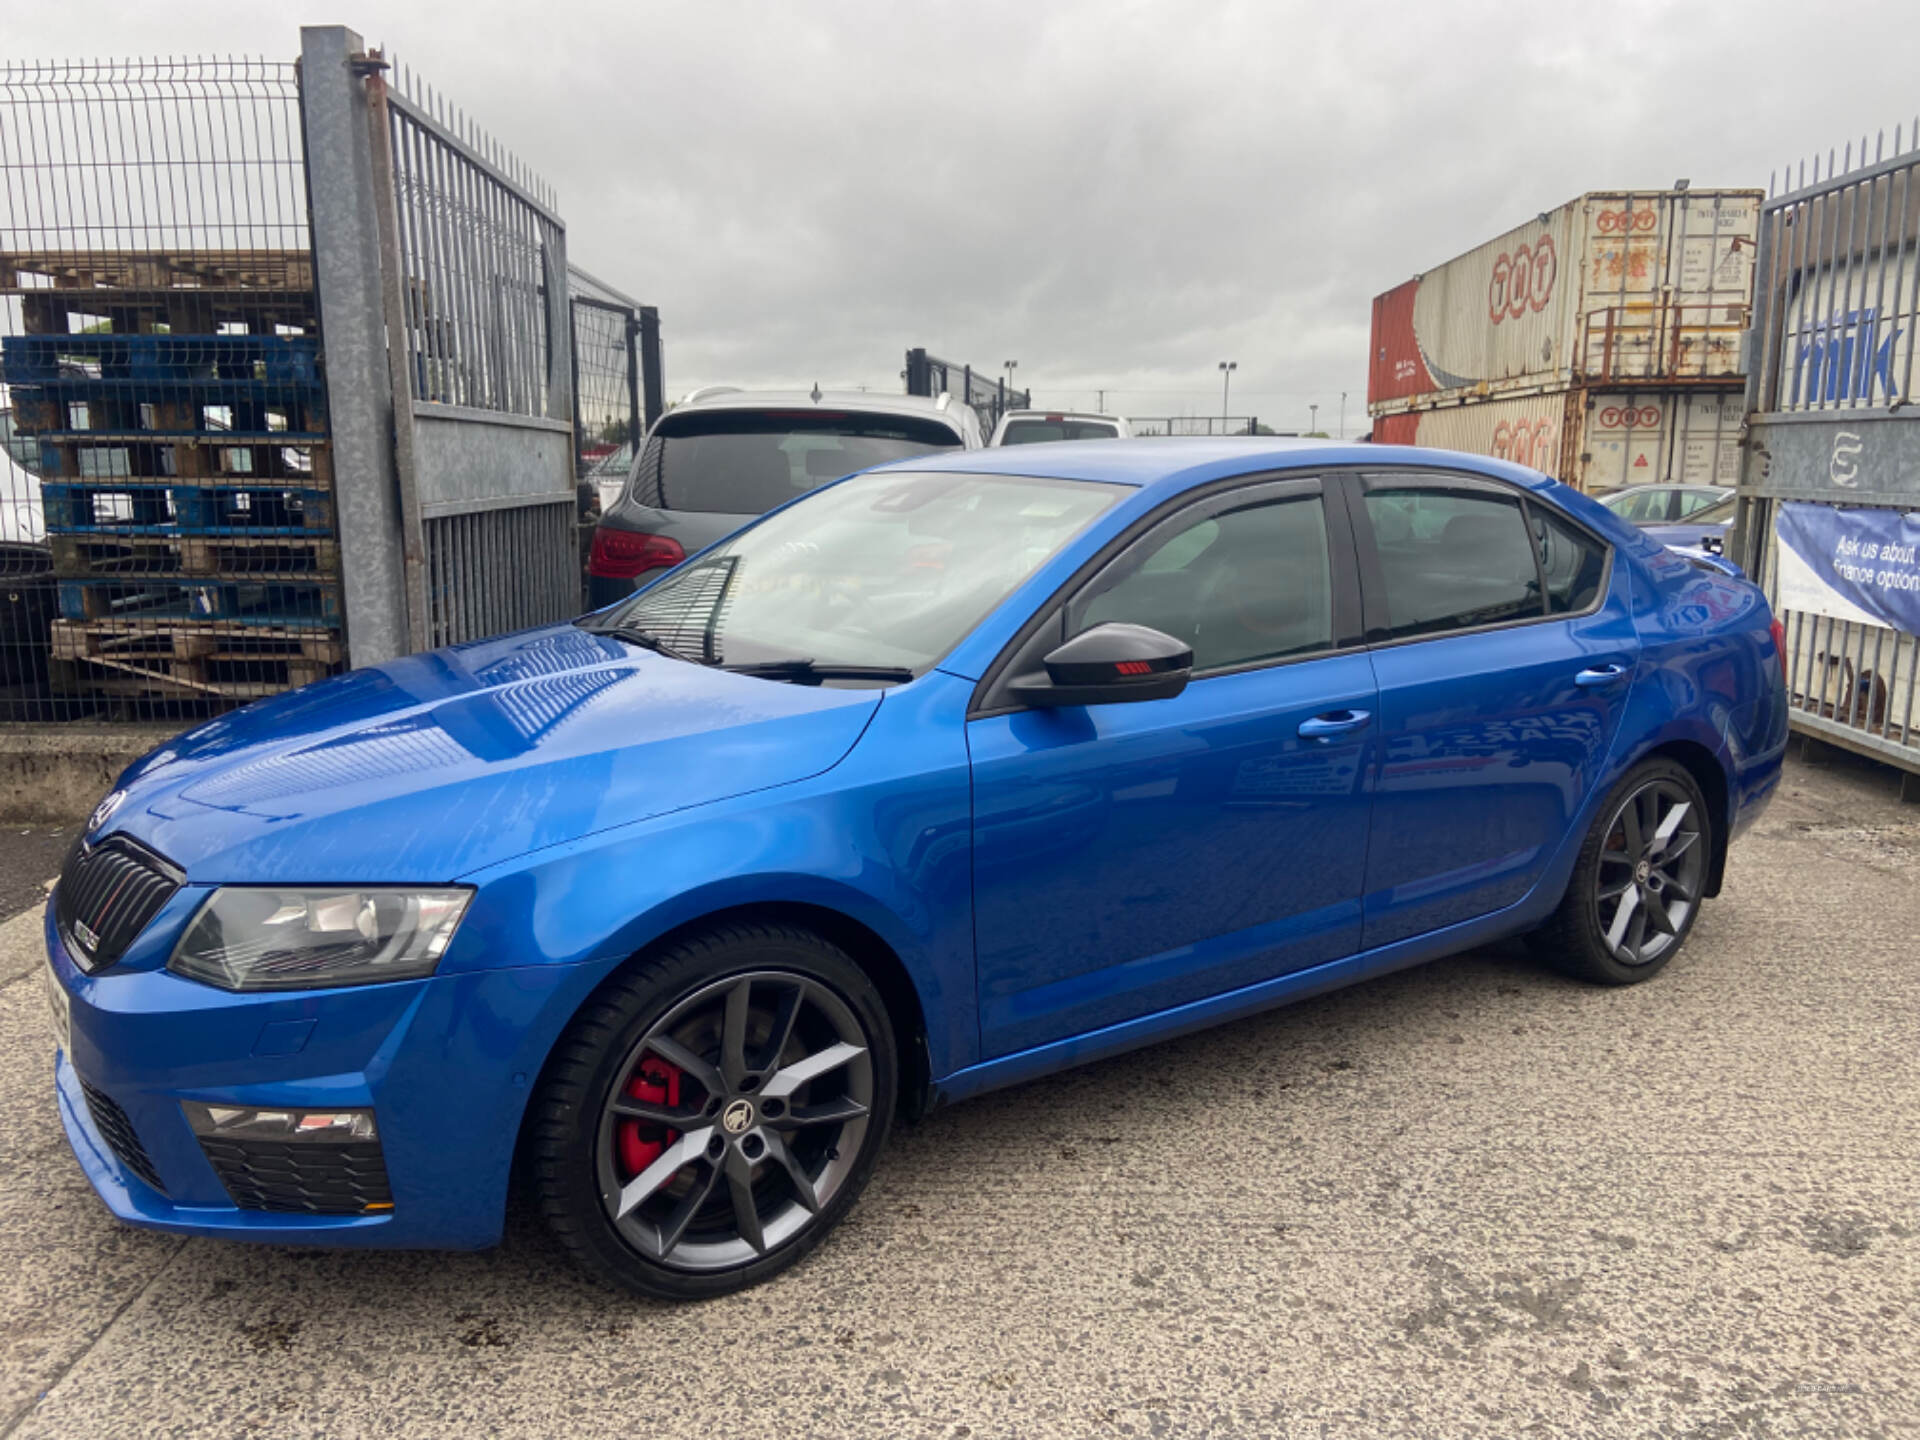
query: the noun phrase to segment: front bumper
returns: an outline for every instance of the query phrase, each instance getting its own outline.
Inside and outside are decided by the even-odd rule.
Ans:
[[[308,992],[233,994],[153,968],[116,966],[90,977],[77,969],[57,936],[50,909],[46,929],[49,964],[70,1005],[72,1052],[56,1051],[55,1085],[62,1124],[86,1177],[114,1215],[133,1226],[182,1233],[287,1244],[465,1249],[484,1247],[499,1239],[519,1119],[546,1051],[596,979],[585,966],[546,965],[437,975],[426,980]],[[236,1203],[187,1121],[183,1100],[220,1105],[314,1109],[373,1109],[393,1208],[361,1214],[319,1214],[252,1208]]]

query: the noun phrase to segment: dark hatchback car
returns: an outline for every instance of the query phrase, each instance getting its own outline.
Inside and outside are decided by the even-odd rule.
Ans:
[[[629,595],[639,583],[734,532],[752,519],[834,479],[873,466],[941,450],[981,447],[984,438],[976,412],[946,395],[934,398],[854,392],[749,392],[729,387],[713,387],[695,392],[653,425],[617,500],[606,508],[596,527],[588,562],[590,600],[598,608]]]

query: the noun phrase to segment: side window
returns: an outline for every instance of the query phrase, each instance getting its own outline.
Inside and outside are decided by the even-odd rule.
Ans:
[[[1622,504],[1616,507],[1616,512],[1632,524],[1658,523],[1665,518],[1665,492],[1649,487],[1638,491]]]
[[[1705,491],[1681,491],[1679,495],[1679,518],[1688,518],[1713,505],[1720,503],[1721,497]]]
[[[1536,502],[1528,507],[1545,578],[1549,613],[1560,614],[1582,611],[1597,601],[1606,565],[1605,548]]]
[[[1499,494],[1390,484],[1369,484],[1365,499],[1384,578],[1389,632],[1395,638],[1436,634],[1543,614],[1534,550],[1517,500]]]
[[[1314,653],[1332,648],[1332,598],[1327,534],[1322,498],[1313,495],[1267,502],[1170,525],[1147,536],[1099,576],[1072,604],[1068,634],[1077,634],[1095,625],[1117,621],[1149,626],[1188,643],[1194,651],[1196,672]]]

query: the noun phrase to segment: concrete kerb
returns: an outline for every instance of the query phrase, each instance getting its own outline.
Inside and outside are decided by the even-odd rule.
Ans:
[[[0,725],[0,822],[57,823],[83,820],[125,767],[179,733],[185,727],[164,725],[60,726]]]

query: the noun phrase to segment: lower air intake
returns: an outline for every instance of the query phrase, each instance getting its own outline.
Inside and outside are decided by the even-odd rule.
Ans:
[[[351,1143],[291,1143],[200,1136],[202,1148],[236,1206],[250,1210],[316,1214],[347,1215],[387,1211],[393,1203],[379,1140]]]
[[[164,1197],[166,1191],[154,1166],[125,1111],[110,1096],[83,1080],[81,1086],[93,1123],[122,1165]]]

